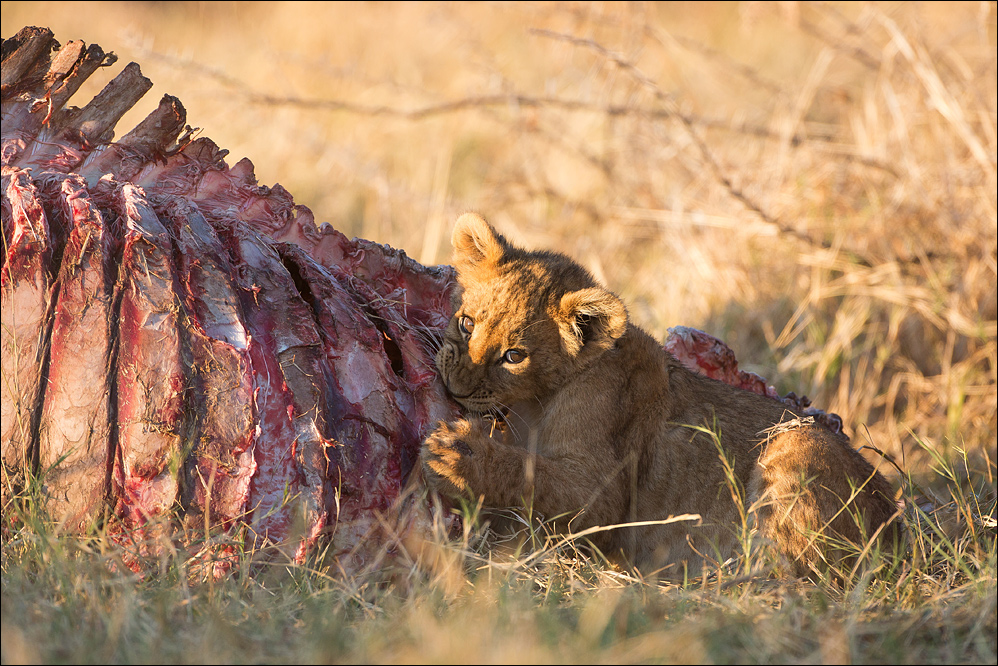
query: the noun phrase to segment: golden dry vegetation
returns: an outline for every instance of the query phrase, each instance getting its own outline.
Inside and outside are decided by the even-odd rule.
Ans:
[[[993,516],[998,415],[998,169],[998,53],[994,2],[884,3],[176,3],[4,2],[0,26],[7,37],[25,25],[49,26],[59,40],[82,39],[118,53],[120,64],[93,77],[73,102],[83,104],[128,61],[135,60],[156,86],[120,126],[133,127],[166,92],[182,99],[190,119],[236,159],[250,157],[261,184],[281,183],[323,221],[348,233],[399,247],[423,263],[447,262],[450,225],[463,210],[479,210],[517,243],[562,250],[585,264],[627,302],[633,319],[661,338],[674,324],[700,327],[730,342],[744,366],[842,416],[853,441],[883,450],[974,534],[968,542],[947,532],[946,543],[895,585],[863,582],[858,593],[751,583],[660,594],[583,563],[527,575],[443,553],[458,563],[405,597],[373,595],[364,582],[332,583],[314,573],[293,572],[294,585],[273,589],[251,579],[226,587],[189,591],[180,573],[145,591],[106,573],[106,567],[43,569],[51,559],[77,562],[39,528],[39,536],[4,545],[4,660],[191,660],[193,653],[153,643],[173,625],[201,658],[227,660],[502,661],[991,661],[996,653],[994,533],[975,531],[975,516]],[[36,632],[7,613],[26,602],[42,627],[67,630],[82,613],[87,635],[39,649]],[[265,647],[289,634],[303,643],[294,656]]]

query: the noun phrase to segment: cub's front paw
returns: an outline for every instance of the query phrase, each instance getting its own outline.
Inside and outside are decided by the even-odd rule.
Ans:
[[[461,495],[473,488],[470,477],[474,476],[474,467],[476,463],[476,449],[480,448],[482,434],[479,427],[464,418],[453,422],[440,422],[435,430],[426,438],[421,451],[421,461],[425,480],[430,487],[448,495]]]

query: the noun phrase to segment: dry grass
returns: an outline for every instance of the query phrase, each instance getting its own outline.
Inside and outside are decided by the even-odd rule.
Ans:
[[[403,585],[329,580],[317,569],[296,569],[273,580],[251,574],[218,586],[186,587],[182,559],[163,562],[165,576],[143,582],[108,573],[99,540],[78,547],[41,520],[3,545],[3,661],[249,660],[490,661],[995,661],[995,534],[973,527],[975,515],[993,515],[998,417],[998,194],[998,57],[995,3],[739,4],[551,3],[510,4],[88,3],[3,3],[2,34],[29,24],[50,26],[61,41],[80,37],[140,63],[156,86],[124,124],[132,127],[166,91],[183,99],[192,121],[236,158],[250,156],[262,183],[280,182],[324,220],[348,233],[391,244],[427,263],[447,261],[450,223],[465,209],[478,209],[518,243],[562,250],[583,262],[627,301],[633,319],[660,337],[677,323],[700,327],[730,342],[745,366],[841,415],[854,440],[894,456],[911,482],[950,511],[909,569],[888,582],[860,579],[852,589],[716,578],[679,590],[664,590],[622,580],[610,570],[562,553],[521,568],[476,564],[471,544],[442,545],[443,574],[425,566]],[[114,72],[80,92],[91,96]]]
[[[522,532],[523,541],[499,542],[472,509],[465,509],[464,534],[457,538],[443,536],[399,549],[379,572],[342,578],[321,554],[303,566],[280,561],[280,553],[237,552],[235,569],[223,580],[203,580],[194,544],[188,549],[167,543],[158,555],[145,557],[138,576],[123,564],[121,542],[101,533],[83,537],[65,533],[27,498],[4,518],[24,522],[3,544],[3,663],[424,662],[488,663],[633,662],[672,663],[842,663],[855,661],[890,663],[993,663],[998,651],[995,526],[982,502],[995,502],[989,491],[966,492],[951,482],[952,502],[928,516],[914,511],[907,517],[911,551],[899,561],[885,560],[875,548],[862,555],[864,566],[833,576],[798,582],[775,576],[770,553],[745,532],[746,552],[719,568],[677,584],[642,581],[599,560],[581,539],[567,539],[538,526]],[[956,473],[942,460],[942,474],[951,480]]]

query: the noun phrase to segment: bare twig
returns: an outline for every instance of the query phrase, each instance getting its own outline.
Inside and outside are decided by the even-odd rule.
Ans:
[[[367,105],[341,100],[276,95],[258,92],[241,80],[222,71],[188,59],[179,58],[136,46],[143,56],[191,71],[220,83],[253,104],[280,107],[293,107],[332,112],[341,112],[364,116],[385,116],[414,121],[471,110],[494,108],[544,108],[583,113],[598,113],[610,117],[637,117],[651,120],[676,117],[677,110],[673,108],[644,108],[633,105],[600,104],[551,96],[537,96],[514,92],[472,96],[408,109],[384,105]],[[888,164],[868,157],[842,152],[835,148],[836,137],[798,132],[790,138],[790,146],[797,147],[809,143],[829,152],[834,158],[885,172],[896,178],[899,174]],[[681,119],[687,124],[707,130],[717,130],[731,132],[770,141],[786,141],[784,136],[765,127],[745,122],[733,122],[729,120],[682,114]],[[582,154],[583,158],[602,171],[606,171],[606,165],[592,155]]]
[[[815,37],[829,46],[855,60],[869,69],[875,71],[880,69],[881,63],[879,58],[871,54],[861,47],[847,44],[842,40],[834,37],[807,19],[801,18],[799,22],[800,28],[805,32]],[[850,21],[835,9],[826,3],[818,3],[817,6],[823,9],[841,23],[848,33],[855,35],[861,35],[863,31],[854,23]]]
[[[663,92],[652,79],[639,70],[634,64],[620,55],[609,50],[594,40],[541,29],[531,29],[533,33],[587,48],[606,58],[631,76],[643,86],[663,105],[670,116],[679,120],[690,138],[697,147],[702,159],[706,163],[714,177],[730,195],[768,224],[773,226],[782,234],[795,237],[809,245],[830,250],[831,244],[825,241],[815,239],[787,225],[765,211],[752,199],[736,186],[722,169],[703,139],[696,130],[692,118],[679,110],[673,97]]]
[[[674,43],[687,50],[696,52],[705,58],[718,63],[724,68],[743,78],[760,88],[767,90],[774,95],[783,96],[785,92],[780,85],[761,75],[757,70],[742,63],[698,41],[679,35],[673,35],[662,28],[654,25],[647,25],[644,33],[664,46]]]
[[[613,117],[632,116],[656,119],[673,117],[676,111],[669,109],[648,109],[630,105],[600,104],[551,96],[536,96],[513,92],[470,96],[455,100],[435,103],[409,109],[383,105],[367,105],[341,100],[267,94],[254,90],[243,81],[220,70],[189,60],[146,49],[136,47],[143,57],[158,60],[171,66],[184,69],[214,80],[230,89],[251,103],[270,106],[287,106],[328,111],[339,111],[368,116],[389,116],[410,120],[417,120],[474,109],[494,107],[553,108],[569,111],[598,113]],[[770,140],[784,140],[783,136],[764,127],[747,123],[733,123],[723,119],[685,115],[690,123],[709,129],[724,130]],[[834,138],[821,135],[798,135],[791,138],[794,145],[807,141],[831,142]],[[871,165],[881,169],[885,165]]]

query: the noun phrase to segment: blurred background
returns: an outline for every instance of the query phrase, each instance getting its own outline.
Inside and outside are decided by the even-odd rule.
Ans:
[[[792,390],[841,415],[856,446],[870,443],[916,474],[930,471],[934,455],[967,456],[966,472],[980,471],[994,487],[998,366],[996,347],[996,176],[998,51],[994,2],[896,3],[604,3],[3,2],[2,33],[7,38],[26,25],[50,26],[60,43],[79,38],[119,54],[119,63],[94,75],[72,101],[81,107],[130,60],[138,62],[155,87],[119,125],[119,137],[152,110],[164,92],[178,96],[188,109],[188,121],[229,151],[229,164],[249,156],[261,184],[280,183],[317,216],[346,233],[399,247],[422,263],[448,263],[450,226],[462,211],[479,210],[515,243],[560,250],[581,261],[628,303],[632,319],[661,339],[675,324],[699,327],[729,342],[745,368],[763,375],[782,393]]]

